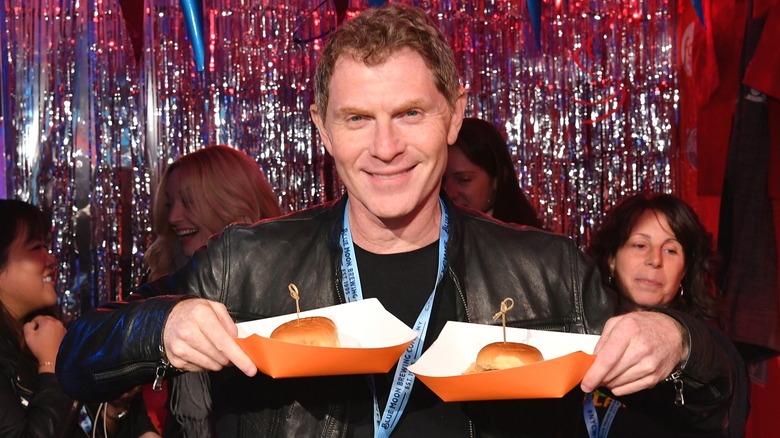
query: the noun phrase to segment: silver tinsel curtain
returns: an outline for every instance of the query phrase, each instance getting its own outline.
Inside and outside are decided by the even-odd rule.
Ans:
[[[53,250],[60,263],[61,314],[66,321],[103,301],[122,298],[144,273],[141,258],[152,238],[150,208],[156,182],[166,165],[179,156],[209,144],[223,143],[247,151],[265,171],[285,211],[293,211],[339,196],[341,185],[309,119],[308,108],[312,100],[311,80],[323,39],[337,24],[333,0],[203,0],[204,70],[198,71],[180,0],[143,0],[141,35],[136,39],[126,18],[132,11],[115,0],[5,0],[4,17],[0,17],[3,64],[2,148],[5,157],[3,194],[36,203],[52,214]],[[623,195],[642,189],[672,192],[675,184],[673,134],[678,93],[675,72],[675,4],[669,0],[602,0],[587,2],[557,0],[541,3],[541,29],[535,34],[526,2],[513,0],[407,2],[426,8],[450,38],[470,97],[467,113],[493,121],[506,132],[522,185],[550,229],[568,234],[582,245],[604,209]],[[368,7],[368,1],[349,0],[347,17]]]

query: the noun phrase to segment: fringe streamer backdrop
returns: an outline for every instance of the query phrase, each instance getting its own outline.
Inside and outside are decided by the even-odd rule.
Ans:
[[[121,299],[143,274],[141,257],[151,241],[150,203],[160,173],[174,158],[209,144],[224,143],[248,152],[264,170],[287,212],[338,197],[342,187],[309,119],[313,73],[323,39],[336,25],[333,1],[204,0],[203,9],[206,60],[204,72],[197,72],[179,0],[144,0],[143,11],[123,9],[119,0],[6,0],[3,27],[3,92],[10,104],[3,107],[5,194],[38,204],[52,213],[53,250],[60,263],[61,314],[66,323],[104,300]],[[624,195],[643,189],[671,192],[675,190],[673,135],[678,94],[675,72],[675,3],[671,0],[546,1],[542,3],[541,45],[536,45],[526,2],[514,0],[414,1],[429,11],[450,38],[469,93],[468,115],[489,119],[506,132],[522,185],[550,229],[567,234],[583,245],[605,208]],[[125,16],[135,12],[142,16],[142,35],[134,41]],[[367,0],[349,0],[348,17],[369,6]]]

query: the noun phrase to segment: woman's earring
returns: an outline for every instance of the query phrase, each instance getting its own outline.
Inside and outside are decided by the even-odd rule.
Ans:
[[[684,289],[682,283],[680,284],[679,295],[681,297],[683,297],[684,293]]]

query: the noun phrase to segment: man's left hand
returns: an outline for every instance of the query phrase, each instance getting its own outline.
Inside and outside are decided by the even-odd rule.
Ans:
[[[606,387],[616,396],[629,394],[652,387],[672,373],[675,369],[688,355],[687,342],[683,342],[684,330],[681,324],[671,317],[661,313],[646,311],[638,311],[610,318],[605,325],[602,335],[594,350],[595,360],[581,382],[581,389],[587,393],[599,387]]]

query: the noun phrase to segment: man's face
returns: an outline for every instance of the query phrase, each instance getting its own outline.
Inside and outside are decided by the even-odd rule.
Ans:
[[[390,56],[384,64],[370,67],[345,55],[337,60],[330,84],[326,121],[321,120],[322,115],[314,105],[311,112],[327,150],[334,158],[339,175],[346,187],[355,209],[381,220],[408,218],[425,206],[437,201],[441,180],[447,161],[447,145],[455,141],[461,123],[466,97],[464,92],[460,95],[453,115],[444,96],[436,88],[433,75],[420,56],[414,51],[403,49]]]

